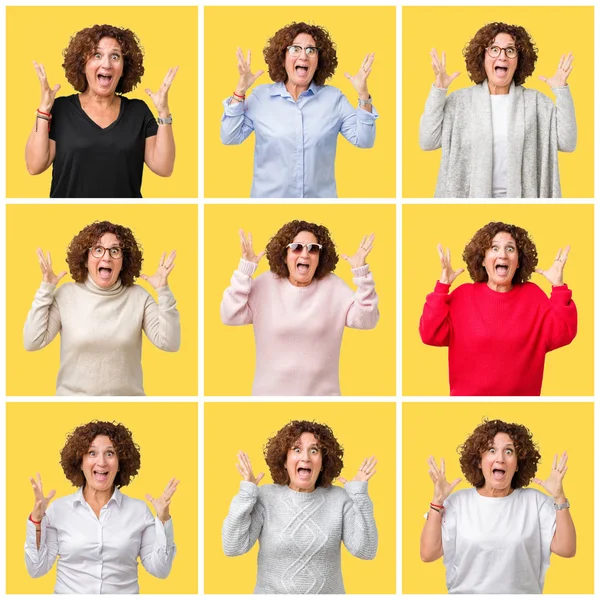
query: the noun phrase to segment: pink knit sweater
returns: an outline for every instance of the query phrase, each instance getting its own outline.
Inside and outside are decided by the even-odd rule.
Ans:
[[[293,286],[286,278],[278,278],[271,272],[262,273],[256,280],[251,279],[257,264],[242,259],[231,280],[231,285],[226,289],[221,306],[221,320],[227,325],[253,324],[256,344],[256,367],[252,395],[332,396],[341,394],[339,380],[339,360],[342,337],[345,326],[358,329],[373,329],[379,320],[378,299],[368,265],[353,270],[354,282],[358,288],[355,293],[338,277],[331,274],[304,287]]]

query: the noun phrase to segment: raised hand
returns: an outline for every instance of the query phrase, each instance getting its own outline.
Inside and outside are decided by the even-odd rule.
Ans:
[[[570,249],[569,245],[564,249],[559,249],[554,262],[548,270],[536,269],[536,273],[543,275],[553,286],[563,286],[563,275],[565,264],[567,260]]]
[[[371,456],[371,457],[364,459],[357,473],[352,481],[368,481],[376,472],[375,467],[377,463],[377,460],[375,456]],[[344,477],[337,477],[337,480],[344,485],[348,482]]]
[[[561,55],[556,73],[550,78],[543,76],[539,76],[540,79],[548,84],[552,88],[567,86],[567,80],[573,68],[573,56],[571,52],[567,55]]]
[[[355,269],[364,266],[366,263],[366,258],[373,248],[375,234],[373,233],[368,236],[364,236],[357,251],[352,257],[344,254],[340,256],[349,263],[352,269]]]
[[[267,252],[261,251],[257,256],[253,249],[252,235],[249,231],[246,237],[243,230],[241,228],[239,231],[242,253],[242,257],[244,260],[258,264],[261,259],[265,254]]]
[[[61,88],[60,83],[51,88],[47,80],[46,74],[43,65],[34,61],[33,64],[41,86],[41,98],[39,108],[40,111],[49,113],[51,110],[54,103],[57,91]]]
[[[176,67],[170,68],[157,92],[152,92],[148,87],[144,90],[150,97],[157,110],[159,117],[163,118],[167,118],[170,114],[168,103],[168,92],[179,68],[177,65]]]
[[[56,286],[61,279],[67,274],[67,271],[62,271],[57,274],[55,274],[53,270],[50,252],[49,251],[45,257],[43,251],[38,247],[36,253],[38,258],[38,262],[43,275],[43,282],[46,282]]]
[[[49,503],[56,493],[56,490],[51,490],[47,496],[44,496],[41,477],[39,473],[37,473],[37,480],[31,477],[29,478],[33,488],[35,500],[34,503],[34,507],[31,513],[31,517],[34,521],[41,522],[42,519],[47,509]]]
[[[439,505],[442,505],[446,498],[452,493],[454,489],[462,480],[462,478],[457,478],[451,483],[447,482],[445,471],[445,460],[441,458],[441,465],[439,469],[433,456],[428,457],[429,475],[434,484],[434,492],[432,502]]]
[[[238,71],[240,75],[240,78],[236,88],[236,93],[240,96],[245,96],[246,92],[264,72],[264,70],[259,70],[254,75],[251,71],[251,51],[247,50],[247,58],[245,61],[241,48],[238,47],[236,52],[238,67]]]
[[[447,89],[450,85],[460,74],[460,72],[455,72],[450,75],[446,72],[446,55],[443,50],[441,60],[440,59],[434,47],[430,53],[432,63],[432,67],[436,78],[434,85],[439,88],[443,89]]]
[[[547,479],[543,480],[537,478],[533,478],[532,481],[543,488],[559,503],[564,503],[565,499],[565,496],[563,488],[563,480],[568,468],[567,465],[568,458],[566,450],[562,456],[559,463],[557,453],[554,457],[551,472]]]
[[[448,247],[444,255],[443,246],[438,243],[437,248],[442,268],[442,272],[439,281],[445,284],[451,285],[458,276],[464,272],[463,268],[454,271],[451,265],[451,259],[450,250]]]
[[[361,66],[356,75],[352,76],[350,73],[346,72],[344,74],[349,80],[360,97],[365,100],[368,99],[369,94],[367,86],[367,79],[372,70],[372,65],[376,54],[374,53],[368,53],[363,60]]]
[[[172,478],[167,485],[161,496],[154,498],[149,494],[145,495],[146,499],[152,504],[156,512],[156,516],[165,524],[170,518],[170,509],[171,499],[175,492],[180,481]]]
[[[257,486],[264,476],[263,472],[259,473],[255,478],[250,461],[250,460],[247,454],[243,451],[238,451],[237,457],[239,462],[235,464],[237,469],[242,476],[245,481],[253,483]]]
[[[151,284],[153,288],[157,290],[168,285],[168,277],[175,265],[174,262],[176,256],[176,252],[174,249],[166,259],[166,252],[162,254],[158,269],[153,275],[149,276],[142,274],[141,278]]]

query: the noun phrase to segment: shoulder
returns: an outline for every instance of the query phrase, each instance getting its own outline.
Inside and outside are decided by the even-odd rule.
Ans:
[[[339,98],[344,96],[341,90],[336,87],[328,85],[323,85],[321,86],[315,85],[316,93],[318,97],[335,98]]]
[[[457,491],[453,493],[448,497],[444,503],[445,507],[449,506],[455,508],[469,501],[476,496],[476,490],[473,486],[469,488],[463,489]]]
[[[83,284],[79,284],[74,282],[68,282],[61,285],[55,289],[54,296],[57,300],[69,298],[73,296],[79,289],[84,287]]]
[[[252,288],[254,292],[255,291],[261,289],[273,288],[274,286],[279,285],[285,280],[281,278],[276,275],[271,271],[265,271],[259,275],[254,279]]]
[[[519,285],[522,294],[527,296],[527,297],[536,299],[540,301],[547,301],[548,298],[545,292],[536,284],[532,282],[528,282]]]
[[[129,114],[136,114],[145,115],[152,112],[145,101],[140,99],[130,99],[122,95],[120,95],[121,101],[124,105],[124,110]]]
[[[473,283],[463,283],[456,288],[450,292],[450,297],[453,299],[469,297],[473,295],[481,284]]]
[[[125,495],[123,492],[120,492],[121,500],[121,507],[140,515],[145,514],[150,511],[145,501]]]
[[[529,488],[519,488],[513,493],[518,493],[522,501],[530,504],[534,504],[540,506],[544,504],[549,502],[553,503],[553,499],[551,497],[536,489],[527,487]]]
[[[54,102],[52,107],[51,112],[54,117],[63,113],[69,112],[77,108],[78,100],[78,94],[74,94],[67,96],[63,96],[56,98]]]
[[[133,297],[138,298],[146,299],[153,296],[145,288],[138,284],[134,284],[130,286],[124,286],[124,293]]]
[[[464,103],[470,103],[473,95],[478,86],[471,86],[456,90],[452,92],[447,96],[446,101],[446,105],[456,105]]]
[[[262,84],[257,86],[253,88],[251,95],[258,99],[262,99],[266,98],[270,96],[272,91],[277,84],[275,83],[268,84]]]
[[[529,88],[522,86],[517,86],[517,90],[518,89],[522,90],[523,96],[526,100],[531,102],[535,102],[538,108],[542,108],[550,110],[554,109],[555,105],[551,98],[545,94],[537,90]]]
[[[276,484],[264,484],[258,486],[258,501],[264,504],[268,504],[275,501],[283,495],[287,491],[287,486],[280,485]]]

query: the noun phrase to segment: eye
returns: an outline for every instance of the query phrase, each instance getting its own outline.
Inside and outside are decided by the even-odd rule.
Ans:
[[[116,54],[113,54],[112,57],[113,59],[118,60],[120,59],[120,55]]]
[[[495,448],[490,448],[488,451],[489,453],[494,454],[495,452]]]
[[[514,252],[515,250],[515,248],[513,247],[508,247],[507,250],[509,252]]]
[[[507,449],[506,452],[507,454],[512,455],[514,452],[514,450],[512,449]]]
[[[99,59],[101,58],[101,54],[98,52],[97,51],[94,55],[94,58]]]
[[[301,450],[297,447],[293,447],[292,450],[294,452],[298,452]]]
[[[109,452],[108,450],[107,455],[110,457],[114,456],[114,452],[110,451]]]
[[[492,245],[492,250],[497,251],[498,251],[499,247],[498,249],[498,246],[494,245],[493,247]]]
[[[312,448],[311,450],[311,454],[319,454],[319,449],[315,448]]]
[[[96,453],[94,452],[96,451],[90,450],[89,453],[90,456],[95,456]]]

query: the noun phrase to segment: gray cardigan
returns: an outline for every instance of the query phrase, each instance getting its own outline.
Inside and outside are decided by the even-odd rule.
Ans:
[[[434,197],[461,198],[488,198],[492,196],[492,147],[493,141],[490,97],[487,80],[477,85],[457,90],[446,97],[447,90],[432,86],[420,124],[420,145],[423,150],[442,148],[442,159]],[[556,105],[547,97],[538,91],[517,86],[512,82],[510,89],[508,133],[509,137],[508,174],[508,198],[534,198],[561,197],[557,151],[571,152],[576,148],[577,130],[573,100],[568,86],[552,89],[556,96]]]

